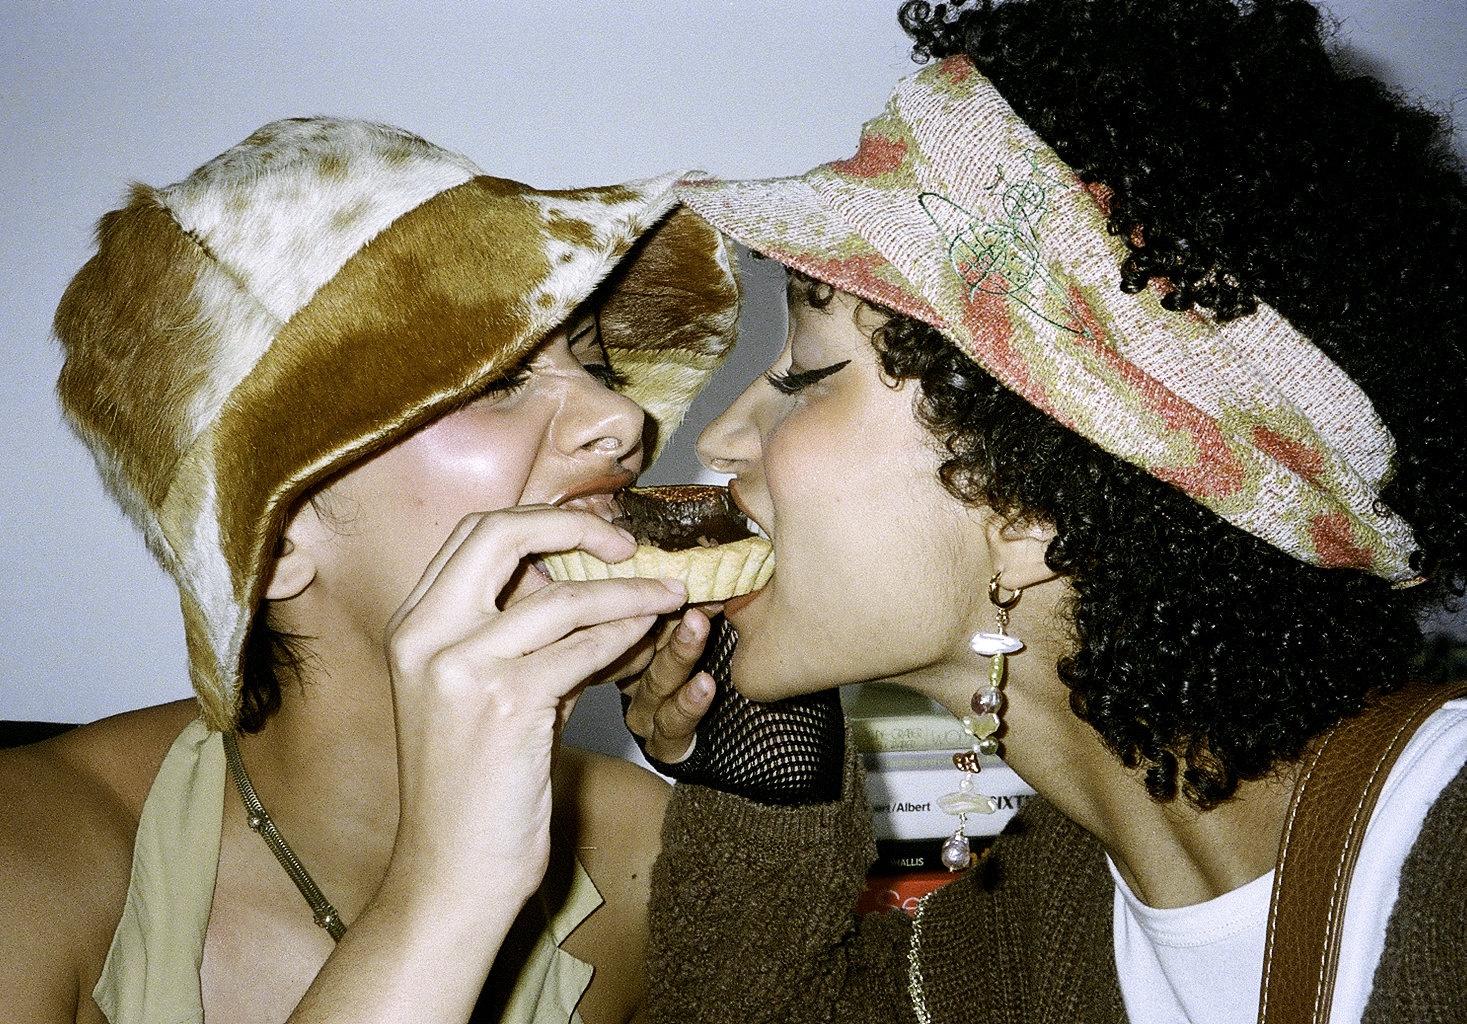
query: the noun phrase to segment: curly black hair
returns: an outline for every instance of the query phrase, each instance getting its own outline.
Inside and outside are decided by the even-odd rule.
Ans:
[[[1134,293],[1156,277],[1170,284],[1170,308],[1202,307],[1224,321],[1269,303],[1339,363],[1366,392],[1398,442],[1398,458],[1382,500],[1412,523],[1428,583],[1402,591],[1363,571],[1310,567],[1220,519],[1175,488],[1108,454],[1012,394],[927,325],[893,314],[873,338],[888,376],[920,382],[920,417],[948,449],[942,479],[955,496],[1057,529],[1047,560],[1072,583],[1074,652],[1059,665],[1075,710],[1128,766],[1143,768],[1151,796],[1211,807],[1301,754],[1311,739],[1364,704],[1373,692],[1400,686],[1421,643],[1420,612],[1462,593],[1467,557],[1467,442],[1459,425],[1467,400],[1467,186],[1445,120],[1332,63],[1319,11],[1303,0],[1014,0],[932,5],[911,0],[899,12],[918,61],[966,53],[1034,130],[1086,181],[1110,188],[1110,229],[1128,243],[1117,286]]]

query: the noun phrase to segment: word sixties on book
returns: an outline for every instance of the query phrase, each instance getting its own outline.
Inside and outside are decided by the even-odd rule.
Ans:
[[[876,839],[920,839],[951,835],[956,827],[956,817],[943,811],[937,803],[940,795],[955,790],[962,774],[950,764],[943,769],[867,770],[866,791],[871,806],[873,829]],[[967,834],[976,836],[997,834],[1033,795],[1033,790],[1008,766],[1000,762],[992,766],[985,766],[973,782],[976,790],[994,798],[997,808],[993,814],[967,814]]]

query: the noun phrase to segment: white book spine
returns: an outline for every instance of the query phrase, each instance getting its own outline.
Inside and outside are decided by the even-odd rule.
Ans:
[[[889,770],[873,770],[868,762],[866,781],[868,799],[872,808],[873,828],[877,839],[926,839],[951,835],[957,827],[957,817],[942,810],[938,802],[943,795],[957,790],[964,775],[954,767]],[[973,836],[997,834],[1035,792],[1004,763],[988,764],[972,779],[974,792],[994,797],[998,807],[993,814],[971,814],[967,816],[966,833]]]

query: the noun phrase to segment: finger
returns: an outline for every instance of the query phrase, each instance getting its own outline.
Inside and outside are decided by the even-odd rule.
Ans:
[[[611,630],[615,649],[609,656],[616,659],[645,636],[658,617],[677,608],[686,595],[680,583],[670,588],[655,580],[630,579],[556,584],[493,616],[453,609],[438,615],[432,600],[426,596],[389,637],[389,657],[403,679],[417,678],[432,666],[469,677],[495,674],[495,665],[506,665],[540,651],[574,649],[575,645],[552,646],[591,627],[633,619],[643,620],[625,635]],[[589,671],[599,671],[606,663],[594,654],[590,658],[567,661],[566,669],[573,672],[590,663]],[[589,640],[593,646],[604,633],[592,633]]]
[[[648,670],[645,688],[651,696],[661,699],[669,696],[689,678],[702,654],[711,630],[711,624],[707,615],[697,608],[689,608],[670,632]]]
[[[608,669],[626,656],[629,650],[645,637],[656,621],[657,615],[644,615],[600,624],[579,630],[538,651],[527,659],[533,666],[541,662],[554,667],[563,661],[565,669],[555,669],[573,674],[583,683],[595,675]]]
[[[432,560],[394,618],[394,625],[425,600],[438,604],[468,602],[470,606],[490,614],[497,610],[496,600],[528,555],[561,550],[582,549],[604,560],[617,561],[635,552],[635,540],[628,532],[588,512],[544,506],[522,506],[464,517]]]
[[[653,733],[647,743],[647,752],[658,760],[671,763],[681,760],[689,754],[694,742],[696,726],[711,705],[715,690],[714,680],[707,672],[700,672],[691,679],[670,699],[662,703],[654,715]]]
[[[532,594],[496,615],[494,633],[505,641],[499,656],[512,657],[529,654],[589,626],[644,615],[662,616],[676,611],[686,599],[686,588],[679,580],[620,579],[556,583]]]
[[[671,698],[693,673],[711,629],[707,615],[691,607],[672,628],[656,653],[649,667],[635,684],[625,688],[631,699],[624,717],[628,727],[634,734],[649,739],[654,734],[654,716],[663,702]]]
[[[635,643],[619,658],[588,681],[589,686],[611,682],[621,686],[626,681],[634,679],[646,671],[654,656],[656,649],[656,636],[661,624],[666,621],[666,617],[660,617],[659,625]]]
[[[589,678],[606,669],[620,658],[650,630],[656,620],[656,615],[642,615],[593,625],[576,631],[526,656],[516,664],[514,684],[538,703],[559,700],[583,687]]]

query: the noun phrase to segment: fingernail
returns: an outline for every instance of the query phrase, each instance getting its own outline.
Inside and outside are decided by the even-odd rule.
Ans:
[[[614,526],[618,533],[627,540],[635,544],[636,542],[636,536],[623,527],[618,526]]]
[[[685,599],[687,595],[687,590],[685,585],[681,580],[675,579],[661,579],[663,585],[668,591],[677,596]]]
[[[690,686],[690,693],[700,700],[711,696],[714,690],[713,678],[707,672],[701,672],[693,679]]]

